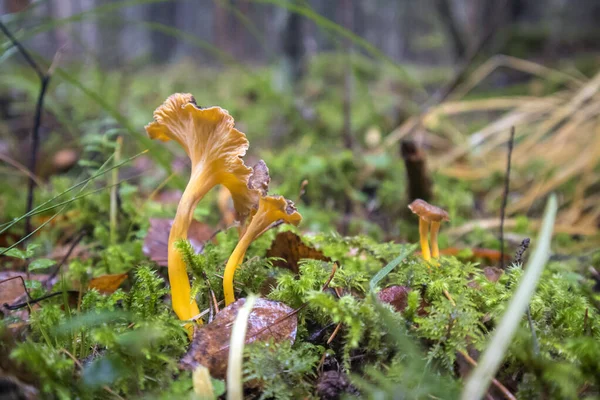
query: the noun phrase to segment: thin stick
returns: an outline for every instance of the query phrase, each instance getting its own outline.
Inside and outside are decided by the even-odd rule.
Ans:
[[[41,67],[32,57],[24,47],[0,21],[0,29],[8,38],[23,56],[26,61],[37,74],[41,85],[37,100],[31,137],[31,142],[29,166],[29,171],[35,175],[39,146],[39,132],[42,121],[43,107],[45,95],[50,81],[50,74],[43,72]],[[34,178],[30,176],[28,181],[28,185],[26,205],[26,214],[32,210],[34,199],[34,190],[36,183]],[[31,223],[29,215],[25,220],[25,237],[31,232]],[[29,269],[27,265],[26,273],[29,279]]]
[[[511,400],[516,400],[516,397],[501,383],[496,379],[494,377],[492,380],[493,385],[497,387],[504,395],[506,399]],[[466,361],[474,367],[478,366],[477,365],[477,362],[468,355],[465,351],[459,350],[459,353],[464,357]]]
[[[17,275],[19,276],[16,276],[0,281],[0,285],[9,281],[17,279],[20,279],[22,283],[24,290],[24,291],[26,295],[29,300],[33,300],[33,299],[30,294],[25,283],[25,281],[21,275]],[[19,296],[17,299],[17,300],[22,297],[23,296]],[[7,304],[4,304],[4,306],[7,306]]]
[[[119,168],[112,169],[112,185],[110,193],[110,208],[109,212],[110,240],[111,244],[116,244],[117,240],[117,232],[118,196]],[[124,141],[120,135],[116,140],[116,146],[113,159],[114,165],[118,165],[120,163],[122,143]]]
[[[87,233],[85,230],[80,232],[76,238],[73,241],[67,252],[60,262],[46,280],[43,285],[47,289],[49,289],[50,283],[60,270],[60,269],[66,262],[77,245],[83,238]]]
[[[41,86],[37,101],[31,140],[31,144],[29,165],[29,169],[34,175],[36,171],[37,159],[39,147],[39,132],[42,120],[43,105],[46,92],[50,79],[50,75],[44,75],[41,79]],[[35,181],[30,176],[28,183],[27,199],[26,208],[26,213],[29,213],[33,209]],[[25,219],[25,235],[29,234],[31,229],[30,216]],[[29,274],[29,270],[27,267],[27,274]]]
[[[456,304],[449,292],[445,289],[444,288],[443,292],[445,296],[450,302],[455,308],[456,306]]]
[[[508,143],[508,147],[507,164],[505,176],[504,189],[503,197],[501,209],[500,226],[500,241],[501,259],[500,257],[501,268],[504,269],[505,268],[504,257],[504,221],[508,198],[510,182],[511,161],[512,153],[514,142],[515,130],[514,125],[510,131],[510,138]]]
[[[329,338],[326,343],[329,345],[337,335],[341,328],[342,324],[342,322],[338,323],[338,324]]]
[[[12,34],[1,21],[0,24],[0,29],[9,39],[18,50],[22,54],[26,61],[37,74],[41,81],[45,76],[42,70],[39,66],[33,59],[29,53],[22,45]]]

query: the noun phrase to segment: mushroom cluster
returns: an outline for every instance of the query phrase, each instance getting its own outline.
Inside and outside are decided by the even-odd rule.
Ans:
[[[175,244],[178,240],[187,239],[187,234],[195,208],[201,199],[215,186],[222,185],[230,192],[236,213],[236,218],[240,224],[240,232],[244,232],[228,264],[224,286],[229,291],[228,300],[233,299],[233,273],[243,258],[246,250],[251,242],[277,220],[298,224],[302,218],[284,197],[269,197],[265,195],[269,179],[267,166],[262,160],[253,168],[246,166],[242,158],[249,146],[245,134],[234,128],[234,120],[227,111],[219,107],[202,108],[197,105],[192,95],[179,93],[171,95],[154,113],[154,120],[145,127],[150,138],[162,141],[174,141],[181,145],[191,160],[191,171],[190,178],[179,203],[168,240],[168,272],[174,311],[181,320],[189,320],[198,315],[199,311],[196,301],[191,297],[191,287],[185,263]],[[251,222],[244,231],[244,222],[251,216]],[[186,326],[191,332],[191,325]]]
[[[449,221],[448,213],[444,210],[438,207],[432,205],[421,199],[416,199],[408,206],[411,211],[419,216],[419,226],[420,242],[423,259],[428,262],[432,257],[436,259],[439,258],[438,235],[439,229],[442,221]],[[430,249],[428,236],[430,231],[431,251]]]

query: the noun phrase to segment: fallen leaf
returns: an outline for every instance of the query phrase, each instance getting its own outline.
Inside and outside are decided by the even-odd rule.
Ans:
[[[239,309],[244,305],[246,299],[240,299],[219,312],[211,323],[203,325],[196,330],[190,347],[187,353],[181,360],[180,367],[184,369],[195,370],[200,364],[210,369],[212,377],[223,379],[226,374],[231,330]],[[256,302],[249,317],[245,343],[247,344],[257,341],[265,341],[272,338],[275,342],[289,341],[293,342],[296,336],[297,328],[297,316],[291,314],[294,310],[285,304],[260,298]]]
[[[307,245],[303,243],[301,237],[290,231],[284,231],[277,234],[269,249],[266,254],[267,257],[274,257],[284,259],[274,261],[272,265],[283,268],[288,268],[296,274],[299,272],[298,263],[301,259],[310,259],[326,261],[332,261],[329,257],[325,256],[321,251]]]
[[[23,280],[28,280],[27,279],[26,273],[13,271],[4,271],[0,273],[0,306],[4,305],[5,303],[10,305],[22,297],[25,298],[26,294],[23,284]],[[30,280],[33,280],[43,282],[48,279],[48,275],[44,274],[30,274]],[[19,277],[24,279],[20,279]]]
[[[97,289],[100,293],[109,294],[115,292],[128,276],[126,272],[121,274],[110,274],[104,275],[91,279],[88,285],[88,289]]]
[[[490,282],[497,282],[502,275],[503,274],[503,270],[499,268],[495,267],[486,267],[483,269],[484,275]]]
[[[144,241],[143,250],[144,254],[160,266],[168,266],[168,239],[173,220],[161,218],[152,218],[150,221],[150,227]],[[213,237],[215,230],[207,224],[192,220],[188,233],[188,239],[196,254],[200,254],[203,250],[205,242]]]
[[[381,302],[389,304],[398,312],[402,313],[408,305],[408,294],[413,290],[409,287],[396,285],[385,288],[378,293],[378,297]],[[430,305],[422,296],[420,302],[417,312],[418,316],[426,316],[428,313],[426,308]]]
[[[384,303],[392,305],[397,312],[403,312],[408,305],[408,293],[412,290],[405,286],[392,286],[386,288],[382,290],[378,293],[379,300]]]

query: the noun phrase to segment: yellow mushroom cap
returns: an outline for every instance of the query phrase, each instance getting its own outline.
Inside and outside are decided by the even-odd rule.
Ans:
[[[265,196],[260,198],[258,209],[252,218],[251,225],[259,227],[256,233],[260,234],[272,224],[279,221],[297,226],[301,222],[302,217],[298,212],[293,202],[281,196]]]
[[[177,93],[172,95],[160,106],[154,111],[154,121],[146,126],[146,130],[150,138],[165,141],[174,140],[182,146],[192,161],[192,173],[190,179],[190,185],[210,187],[220,184],[224,185],[231,193],[238,219],[243,220],[257,204],[260,196],[260,191],[249,187],[248,182],[253,173],[253,169],[245,165],[242,159],[249,146],[248,141],[245,134],[234,128],[234,120],[225,109],[218,107],[201,108],[197,106],[192,95]]]
[[[412,212],[427,221],[432,222],[449,221],[449,217],[448,213],[444,210],[438,207],[432,205],[421,199],[415,199],[408,207]]]

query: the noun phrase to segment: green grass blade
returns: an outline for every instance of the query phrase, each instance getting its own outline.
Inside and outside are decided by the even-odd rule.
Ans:
[[[384,267],[371,279],[370,284],[370,292],[374,291],[378,283],[403,261],[417,248],[418,244],[412,244],[403,248],[399,256],[390,262]]]
[[[39,205],[33,209],[29,212],[24,214],[10,222],[9,225],[2,229],[0,232],[0,235],[25,218],[39,212],[43,207],[66,194],[79,187],[85,185],[91,181],[102,175],[131,161],[141,155],[146,153],[146,150],[127,159],[122,162],[111,167],[103,170],[103,169],[112,158],[112,156],[108,158],[106,162],[99,168],[97,173],[86,179],[68,188],[64,191],[50,199]],[[10,247],[13,248],[16,244]],[[86,187],[84,186],[80,191]]]
[[[461,398],[465,400],[482,399],[505,356],[506,352],[521,321],[550,255],[550,248],[553,229],[558,207],[556,196],[552,194],[548,200],[541,229],[538,238],[537,246],[525,269],[525,273],[500,322],[478,364],[465,384]]]

